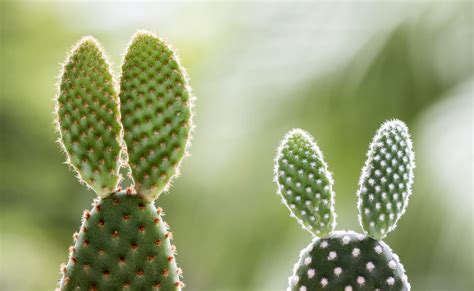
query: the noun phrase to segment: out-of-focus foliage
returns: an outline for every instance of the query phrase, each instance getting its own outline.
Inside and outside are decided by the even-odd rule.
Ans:
[[[469,253],[473,243],[472,199],[473,65],[473,4],[469,2],[397,3],[393,2],[341,4],[329,3],[155,3],[7,2],[0,2],[0,193],[0,290],[52,290],[58,277],[59,264],[65,261],[72,234],[79,226],[79,217],[94,195],[83,189],[69,172],[56,143],[52,116],[56,77],[67,50],[84,34],[93,34],[107,47],[117,73],[121,60],[118,56],[133,32],[142,27],[168,37],[180,54],[196,96],[196,131],[189,159],[184,162],[181,176],[169,195],[163,195],[159,202],[175,235],[179,261],[189,290],[283,290],[301,248],[306,245],[310,235],[301,231],[275,197],[276,189],[272,181],[273,157],[280,138],[289,128],[304,127],[316,138],[334,175],[339,229],[357,229],[356,188],[368,141],[380,123],[390,117],[407,121],[412,133],[417,161],[414,190],[409,209],[387,241],[403,262],[414,290],[474,290],[472,257]]]

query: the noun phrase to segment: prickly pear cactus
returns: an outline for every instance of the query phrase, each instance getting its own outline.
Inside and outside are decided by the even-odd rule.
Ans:
[[[278,150],[275,162],[275,180],[278,186],[278,193],[292,214],[304,228],[312,233],[314,237],[313,241],[303,250],[290,278],[288,290],[306,291],[311,290],[411,290],[404,268],[396,254],[381,239],[395,229],[397,222],[405,211],[413,184],[414,155],[408,130],[404,123],[398,120],[393,120],[384,123],[377,132],[369,149],[366,163],[363,167],[358,194],[359,221],[365,234],[361,234],[351,231],[334,231],[335,223],[333,181],[320,150],[311,136],[305,131],[298,129],[290,131],[284,138]]]
[[[61,267],[62,277],[59,282],[59,290],[179,290],[184,286],[181,280],[181,270],[176,266],[175,256],[176,250],[171,241],[172,235],[163,219],[163,211],[154,205],[154,201],[164,190],[168,189],[173,177],[177,175],[181,161],[186,156],[192,129],[191,110],[192,98],[186,75],[174,52],[166,42],[150,33],[138,32],[133,38],[124,59],[119,95],[117,93],[110,66],[102,48],[94,38],[85,37],[73,48],[64,65],[59,86],[55,113],[60,145],[66,154],[67,162],[75,172],[79,180],[98,194],[90,211],[84,211],[80,231],[74,234],[74,245],[70,247],[68,263]],[[120,167],[126,165],[131,171],[132,186],[123,191],[120,186]]]

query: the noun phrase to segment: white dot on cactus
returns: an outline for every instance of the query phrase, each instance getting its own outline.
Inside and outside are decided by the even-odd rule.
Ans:
[[[301,183],[299,182],[297,182],[296,185],[296,187],[299,187],[297,188],[301,187]]]
[[[344,291],[352,291],[352,289],[353,291],[352,286],[348,285],[346,287],[345,285]]]
[[[292,169],[294,169],[294,164],[289,164],[289,168]]]
[[[377,193],[381,191],[381,188],[378,184],[376,187],[375,185],[375,190]]]
[[[299,289],[299,291],[307,291],[307,290],[306,286],[301,286]]]
[[[320,282],[321,286],[323,287],[327,286],[328,282],[327,278],[325,278],[323,277]]]
[[[336,257],[337,259],[337,253],[335,251],[331,251],[330,253],[329,251],[329,254],[327,258],[329,261],[334,260]]]
[[[382,184],[385,184],[387,181],[388,180],[384,177],[382,177],[381,180]]]
[[[310,206],[311,205],[311,201],[310,200],[306,200],[305,203],[306,206]]]
[[[386,163],[383,159],[380,163],[380,164],[383,168],[386,167]]]
[[[300,201],[301,200],[301,196],[297,195],[295,198],[296,201]]]
[[[295,285],[299,282],[299,276],[295,275],[294,275],[291,280],[292,284]]]
[[[312,174],[311,172],[308,176],[309,179],[312,179],[314,176],[313,172]]]
[[[321,240],[320,247],[324,249],[328,247],[329,243],[325,240],[323,240],[322,242]]]
[[[316,272],[315,273],[315,269],[309,269],[307,272],[308,278],[311,279],[314,277]]]
[[[310,193],[312,189],[309,187],[308,187],[305,189],[307,193]]]
[[[389,277],[386,281],[388,285],[392,286],[393,284],[394,286],[395,280],[393,277]]]
[[[306,265],[309,265],[311,263],[312,259],[309,255],[308,258],[307,256],[304,260],[304,264]]]
[[[401,209],[402,207],[402,203],[401,202],[397,202],[397,205],[396,205],[398,209]]]
[[[337,276],[339,276],[342,272],[342,268],[338,267],[337,266],[334,270],[334,274]]]
[[[305,216],[306,215],[306,211],[304,210],[302,210],[301,213],[302,216]]]
[[[291,177],[287,177],[286,180],[287,182],[291,182],[292,178]]]
[[[354,248],[352,251],[352,256],[354,257],[358,257],[360,254],[360,249],[358,248]]]
[[[394,200],[398,200],[399,196],[397,193],[394,193],[392,197],[393,197]]]
[[[367,188],[366,187],[362,187],[361,191],[362,193],[366,193],[367,192]]]
[[[376,245],[374,248],[374,249],[377,254],[381,254],[383,251],[381,246],[380,245]]]
[[[342,243],[345,245],[349,244],[351,240],[350,237],[345,235],[345,236],[342,237]]]
[[[375,207],[378,211],[381,207],[381,205],[378,201],[375,205]]]
[[[404,172],[405,171],[405,167],[402,165],[399,166],[399,171],[402,172]]]
[[[377,176],[381,176],[381,172],[378,168],[376,171],[375,169],[375,175]]]
[[[316,199],[320,199],[321,195],[320,193],[316,193],[315,195]]]
[[[310,220],[313,221],[315,221],[316,218],[314,216],[310,216]]]
[[[292,195],[292,190],[287,190],[286,193],[288,195]]]
[[[396,187],[392,184],[389,184],[389,189],[392,190]]]
[[[375,223],[373,221],[369,223],[370,227],[375,227]]]
[[[381,199],[386,199],[387,197],[387,193],[386,192],[382,192],[381,197],[383,198]]]
[[[365,208],[364,211],[365,214],[368,215],[370,214],[370,212],[369,208]]]
[[[330,189],[329,185],[325,185],[324,188],[325,191],[329,191]]]
[[[374,199],[374,195],[372,194],[370,194],[368,195],[369,201],[373,201]]]
[[[317,165],[316,164],[315,162],[311,162],[310,165],[311,168],[313,168]]]
[[[389,214],[389,219],[392,220],[395,218],[394,214],[392,213]]]
[[[358,285],[363,285],[365,282],[365,278],[361,276],[359,276],[358,275],[357,280]]]
[[[375,184],[375,180],[371,178],[368,180],[368,183],[372,186]]]
[[[386,215],[382,214],[379,216],[379,220],[382,221],[384,221],[385,220],[385,216]]]
[[[405,186],[405,185],[401,183],[397,186],[399,186],[399,189],[403,189]]]
[[[290,207],[291,209],[295,209],[296,207],[296,205],[295,204],[291,204]]]
[[[386,233],[385,227],[384,229],[383,227],[380,231],[382,235]]]
[[[372,262],[368,262],[366,265],[367,270],[370,272],[372,272],[374,270],[375,266]]]
[[[379,161],[380,160],[380,156],[378,155],[377,154],[374,158],[375,161]]]
[[[396,269],[397,265],[395,261],[394,260],[390,260],[388,264],[389,268],[394,269]]]

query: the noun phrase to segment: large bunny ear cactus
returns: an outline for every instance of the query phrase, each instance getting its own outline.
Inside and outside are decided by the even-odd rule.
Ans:
[[[75,171],[79,179],[99,195],[93,204],[92,210],[84,212],[80,231],[74,235],[74,245],[70,247],[68,264],[61,267],[62,277],[59,283],[59,290],[179,290],[184,286],[180,279],[181,273],[175,262],[175,247],[171,244],[172,235],[162,217],[162,209],[155,207],[153,202],[163,190],[169,187],[170,180],[177,172],[181,161],[187,152],[191,131],[191,111],[192,99],[186,76],[173,51],[164,41],[150,33],[140,32],[133,38],[123,62],[120,95],[116,92],[111,72],[102,49],[96,40],[90,37],[83,38],[72,50],[63,68],[57,100],[56,114],[61,144],[66,154],[68,163]],[[121,163],[121,153],[128,157],[135,188],[131,187],[122,192],[118,186],[120,179],[119,172]]]
[[[282,200],[303,227],[314,235],[313,241],[303,250],[290,278],[288,290],[306,291],[311,290],[410,290],[405,270],[398,257],[381,239],[396,227],[396,223],[405,211],[413,182],[414,157],[410,138],[406,127],[400,120],[385,122],[377,132],[369,149],[368,158],[363,169],[358,193],[359,199],[360,223],[367,235],[359,234],[352,231],[333,231],[335,226],[334,195],[332,189],[333,181],[319,149],[311,136],[306,132],[298,129],[290,131],[283,140],[278,150],[275,165],[275,177]]]

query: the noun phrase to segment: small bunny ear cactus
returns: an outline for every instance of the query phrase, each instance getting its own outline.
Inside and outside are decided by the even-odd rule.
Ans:
[[[163,190],[168,188],[171,179],[177,172],[181,161],[187,152],[192,128],[191,113],[192,97],[185,73],[173,51],[163,40],[150,33],[140,32],[133,38],[123,63],[121,85],[119,95],[115,90],[113,78],[103,50],[96,40],[90,37],[83,38],[73,49],[64,66],[59,87],[56,110],[56,121],[60,137],[59,142],[65,151],[68,163],[75,171],[79,179],[98,194],[99,198],[95,200],[91,211],[84,211],[80,231],[74,235],[74,245],[70,247],[68,264],[61,267],[62,277],[59,283],[59,290],[179,290],[184,286],[180,279],[181,273],[175,262],[175,247],[171,243],[172,235],[162,217],[163,211],[152,203]],[[120,180],[119,171],[122,164],[121,153],[128,157],[135,186],[123,191],[118,187]]]
[[[414,157],[411,140],[406,127],[402,121],[394,120],[383,124],[376,134],[368,152],[368,158],[362,172],[358,194],[359,198],[360,223],[367,235],[359,234],[352,231],[333,231],[335,226],[334,195],[332,189],[333,181],[319,149],[311,136],[306,132],[299,129],[290,131],[284,138],[278,150],[275,165],[275,177],[282,200],[303,227],[311,232],[314,237],[313,241],[303,250],[290,278],[288,290],[306,291],[311,290],[410,290],[410,286],[403,266],[398,257],[381,239],[389,232],[394,230],[397,222],[406,209],[413,182]]]

